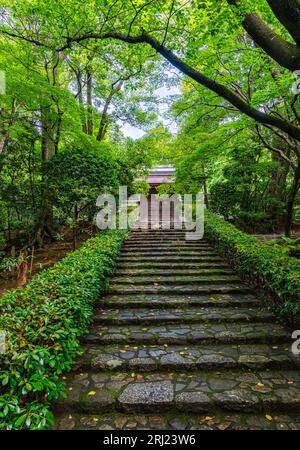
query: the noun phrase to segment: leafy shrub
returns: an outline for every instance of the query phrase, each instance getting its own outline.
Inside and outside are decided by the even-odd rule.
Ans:
[[[0,257],[0,271],[6,272],[4,271],[10,271],[18,266],[18,258],[14,257],[3,257],[3,259],[1,259],[1,254]]]
[[[158,186],[157,191],[158,195],[172,195],[176,192],[175,185],[174,183],[163,183]]]
[[[214,212],[221,214],[225,217],[228,218],[233,215],[235,215],[237,208],[238,199],[237,196],[236,187],[233,183],[226,181],[224,182],[220,181],[213,184],[210,189],[210,206]]]
[[[205,213],[205,234],[208,239],[214,242],[220,251],[228,257],[238,272],[250,281],[256,283],[270,293],[275,300],[275,307],[278,312],[287,319],[300,319],[300,261],[287,255],[285,251],[275,247],[259,241],[254,237],[246,234],[224,220],[218,215],[206,210]]]
[[[146,198],[149,194],[150,188],[150,186],[146,180],[137,180],[132,183],[132,190],[134,194],[141,194],[146,196]]]
[[[73,218],[74,207],[77,206],[79,212],[83,211],[89,218],[93,217],[96,211],[96,200],[98,196],[104,192],[108,192],[117,193],[120,184],[128,184],[131,180],[126,168],[113,157],[111,153],[92,148],[72,148],[60,153],[47,162],[45,168],[46,172],[48,197],[55,208],[55,213],[62,223],[67,223],[68,218]]]
[[[1,251],[5,245],[5,235],[4,233],[6,221],[6,212],[4,202],[0,201],[0,253]],[[0,261],[1,259],[1,254],[0,256]]]
[[[267,242],[268,245],[278,249],[278,248],[287,255],[290,256],[298,258],[300,257],[300,238],[291,238],[284,236],[282,236],[278,238]]]
[[[102,233],[86,242],[81,248],[68,255],[51,268],[40,273],[22,290],[16,289],[5,294],[0,301],[1,308],[0,327],[6,334],[6,349],[0,360],[1,364],[0,381],[2,388],[0,400],[0,428],[13,429],[41,429],[49,427],[53,417],[50,411],[51,401],[64,394],[64,383],[60,375],[70,370],[73,360],[80,351],[78,337],[87,331],[92,318],[92,303],[98,299],[100,293],[108,289],[108,277],[112,274],[122,241],[127,233],[115,230]]]

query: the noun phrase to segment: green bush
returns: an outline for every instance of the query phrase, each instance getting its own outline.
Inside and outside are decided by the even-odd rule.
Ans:
[[[4,231],[6,227],[6,211],[4,201],[3,203],[0,199],[0,259],[1,261],[1,257],[2,251],[5,245],[5,235]]]
[[[287,319],[295,320],[300,318],[300,261],[287,255],[285,251],[279,249],[258,240],[254,237],[246,234],[224,220],[218,215],[206,210],[205,213],[205,234],[208,239],[214,242],[221,253],[225,254],[233,265],[239,274],[263,288],[273,297],[276,310]]]
[[[135,182],[134,180],[131,186],[132,186],[132,190],[134,194],[141,194],[147,197],[148,197],[150,190],[150,186],[146,180],[136,180]]]
[[[122,241],[127,234],[123,231],[115,231],[102,232],[97,236],[88,240],[81,248],[68,255],[51,268],[40,273],[23,289],[16,289],[5,294],[0,301],[0,329],[6,332],[6,345],[5,352],[1,357],[0,383],[1,387],[0,408],[0,429],[41,429],[49,427],[52,421],[52,415],[50,411],[51,401],[64,394],[64,383],[60,375],[70,370],[74,359],[80,352],[78,337],[87,331],[92,318],[92,303],[98,299],[100,293],[107,291],[110,276],[113,272]]]
[[[92,220],[97,210],[96,203],[96,199],[100,194],[109,192],[118,193],[119,186],[123,184],[128,185],[131,181],[131,177],[129,169],[122,165],[109,151],[110,146],[103,143],[99,147],[77,148],[72,148],[64,151],[53,157],[45,166],[45,177],[47,181],[47,193],[49,200],[54,207],[55,216],[62,223],[69,223],[68,219],[74,220],[74,208],[76,205],[79,211],[82,219]]]

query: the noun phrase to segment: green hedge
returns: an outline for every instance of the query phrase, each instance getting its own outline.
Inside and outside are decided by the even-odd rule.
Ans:
[[[239,274],[263,288],[268,292],[274,300],[273,304],[280,315],[292,320],[300,318],[300,260],[288,256],[282,251],[258,240],[254,237],[247,234],[239,230],[216,214],[206,210],[205,213],[205,234],[207,238],[215,243],[221,253],[225,254]]]
[[[50,410],[52,401],[64,393],[64,384],[61,375],[70,370],[74,359],[80,352],[78,337],[87,331],[93,315],[92,304],[98,299],[99,294],[107,290],[110,276],[113,272],[121,244],[126,235],[124,231],[108,231],[88,240],[81,248],[69,254],[51,268],[40,273],[23,289],[16,289],[5,294],[0,301],[0,330],[4,330],[7,335],[5,354],[1,355],[0,390],[0,429],[42,429],[50,426],[53,418]]]

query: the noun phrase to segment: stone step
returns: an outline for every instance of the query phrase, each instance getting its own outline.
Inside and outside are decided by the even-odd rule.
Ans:
[[[175,344],[183,345],[191,343],[230,343],[234,344],[241,343],[261,343],[259,344],[284,343],[290,341],[290,334],[281,326],[277,324],[265,322],[243,323],[245,322],[211,322],[190,324],[148,325],[134,325],[120,326],[109,325],[107,326],[94,324],[90,329],[90,332],[82,338],[82,342],[89,343],[104,344],[108,344],[112,343],[117,344],[150,344],[154,345]]]
[[[117,268],[115,274],[118,278],[118,276],[134,276],[138,275],[149,276],[147,275],[156,276],[189,276],[217,275],[234,275],[235,273],[232,269],[224,268],[214,268],[192,269],[180,269],[172,268],[174,269],[160,268],[136,268],[130,267],[128,268]]]
[[[181,263],[186,262],[190,263],[217,262],[224,262],[223,258],[216,256],[211,256],[207,255],[203,256],[198,255],[196,256],[172,255],[159,255],[153,256],[149,255],[139,256],[132,254],[124,256],[122,254],[118,259],[118,263],[125,262],[138,262],[141,264],[145,263],[148,264],[153,262],[162,263],[162,262],[166,263],[167,262],[173,264],[178,262]]]
[[[247,345],[224,345],[180,346],[172,345],[167,347],[159,346],[140,345],[88,346],[85,353],[76,364],[75,369],[79,371],[127,371],[150,372],[159,371],[172,372],[185,371],[189,373],[200,370],[248,370],[291,369],[300,366],[300,359],[292,354],[290,345],[269,345],[265,344]]]
[[[174,234],[176,233],[169,233],[165,234],[163,233],[159,234],[152,232],[146,232],[145,234],[131,235],[130,239],[128,239],[124,242],[145,242],[143,243],[159,241],[160,242],[167,242],[177,240],[181,240],[179,241],[190,243],[188,242],[196,243],[194,242],[200,243],[209,244],[209,241],[204,239],[200,239],[196,241],[186,239],[186,233]]]
[[[265,322],[274,321],[274,315],[267,310],[261,310],[257,308],[228,308],[208,307],[188,308],[167,309],[143,309],[139,308],[131,309],[112,309],[96,310],[94,317],[94,323],[100,324],[108,324],[108,323],[124,325],[125,324],[157,324],[164,323],[168,324],[173,323],[199,323],[211,321],[222,322],[256,322]]]
[[[120,372],[116,374],[107,372],[71,374],[68,378],[69,386],[67,398],[56,404],[56,409],[62,411],[97,413],[112,412],[135,413],[158,413],[163,410],[172,413],[201,413],[211,416],[218,411],[227,412],[257,413],[270,414],[282,412],[300,413],[300,370],[276,370],[246,373],[248,372],[226,371],[214,373],[201,371],[195,374],[179,373],[126,373]]]
[[[184,269],[188,270],[189,269],[208,269],[206,270],[212,269],[229,268],[229,266],[226,262],[222,261],[218,262],[213,261],[201,262],[184,262],[178,261],[174,263],[168,262],[151,261],[146,260],[142,262],[132,260],[123,262],[119,260],[117,267],[119,268],[138,269],[148,268],[155,269],[180,269],[180,270]]]
[[[276,413],[271,415],[261,413],[251,414],[247,414],[240,412],[235,414],[229,412],[223,413],[217,412],[212,416],[189,413],[161,414],[132,414],[112,413],[96,414],[74,413],[71,414],[66,412],[57,415],[53,429],[62,430],[166,430],[214,430],[218,431],[223,430],[300,430],[300,414],[280,414]]]
[[[122,249],[130,249],[134,248],[143,249],[158,249],[156,250],[163,249],[175,248],[190,249],[210,249],[214,248],[211,245],[202,243],[194,243],[186,241],[176,241],[173,240],[169,242],[156,242],[156,241],[149,243],[143,241],[139,242],[125,241],[122,246]]]
[[[173,253],[171,254],[178,253],[188,252],[195,253],[206,253],[211,252],[216,253],[212,247],[206,246],[201,246],[197,247],[193,246],[180,246],[173,244],[175,245],[166,245],[162,246],[158,245],[153,245],[148,247],[146,246],[137,246],[139,245],[131,246],[123,246],[121,252],[122,254],[133,253],[145,253],[149,254],[154,253],[152,254],[161,253]]]
[[[206,274],[208,275],[195,276],[191,275],[175,276],[174,275],[168,276],[159,276],[151,275],[143,276],[137,275],[130,277],[124,277],[126,276],[119,277],[115,276],[112,283],[112,287],[119,285],[130,285],[134,286],[139,285],[150,285],[154,284],[156,285],[167,284],[172,286],[202,283],[207,284],[224,284],[236,282],[242,282],[239,276],[224,274],[226,275],[214,274]]]
[[[186,231],[182,232],[161,232],[147,231],[145,232],[136,232],[138,233],[131,232],[130,237],[124,242],[141,241],[147,242],[149,240],[155,240],[157,239],[163,241],[174,240],[178,239],[187,242],[192,242],[194,241],[186,238]],[[193,242],[208,244],[212,242],[203,237]]]
[[[253,292],[248,287],[242,284],[215,284],[203,285],[205,284],[183,285],[178,285],[172,286],[167,284],[151,285],[139,285],[129,286],[112,283],[110,286],[110,293],[122,295],[127,294],[158,294],[181,295],[197,294],[199,295],[204,294],[208,295],[213,294],[231,294],[235,293],[246,294]]]
[[[162,258],[166,256],[177,257],[185,256],[191,257],[204,256],[209,256],[218,257],[218,254],[213,250],[203,250],[199,251],[199,250],[195,251],[189,250],[182,250],[175,248],[174,249],[164,250],[160,250],[160,251],[149,249],[149,251],[138,250],[132,251],[122,251],[120,255],[122,257],[128,257],[143,258],[153,257],[157,258],[158,256]]]
[[[179,245],[189,247],[189,246],[210,247],[212,246],[211,242],[200,240],[187,240],[184,235],[182,236],[158,237],[133,238],[124,242],[123,245],[128,246],[132,245],[145,246],[159,246],[157,245],[168,246]]]
[[[174,235],[184,235],[188,231],[185,229],[171,229],[167,230],[157,229],[148,229],[150,228],[143,230],[131,230],[130,237],[131,238],[137,237],[152,236],[159,236],[166,237]]]
[[[150,309],[170,307],[180,307],[185,308],[189,306],[200,307],[216,307],[220,308],[229,307],[259,307],[260,302],[254,295],[248,294],[242,294],[234,293],[230,295],[226,294],[196,295],[172,295],[174,296],[159,294],[151,295],[147,295],[143,294],[125,295],[126,294],[117,295],[109,294],[104,297],[94,304],[94,308],[109,308],[113,307],[125,309],[125,308],[144,307]]]
[[[186,239],[186,235],[184,234],[177,236],[173,235],[171,236],[158,236],[132,237],[124,241],[122,245],[135,245],[135,244],[148,246],[153,244],[170,245],[174,244],[185,245],[190,246],[188,245],[197,246],[211,246],[212,244],[211,242],[203,239],[195,240],[196,241]]]
[[[186,233],[184,233],[180,235],[170,234],[169,236],[163,235],[151,235],[149,232],[147,235],[139,237],[134,237],[126,241],[124,241],[128,243],[135,242],[148,244],[155,243],[168,243],[172,242],[177,241],[182,243],[193,244],[211,245],[211,242],[208,241],[200,238],[194,239],[190,239]]]

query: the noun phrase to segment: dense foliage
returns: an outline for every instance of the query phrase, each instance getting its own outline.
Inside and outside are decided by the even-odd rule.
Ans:
[[[92,221],[96,211],[96,200],[100,193],[105,192],[118,193],[118,187],[121,185],[129,185],[132,180],[132,171],[116,158],[113,153],[113,148],[107,143],[102,143],[100,147],[100,152],[92,148],[66,150],[65,152],[53,157],[47,164],[46,174],[48,191],[48,197],[55,208],[56,214],[59,218],[61,222],[66,222],[72,218],[76,219]]]
[[[300,261],[287,255],[280,247],[276,247],[269,244],[258,241],[255,237],[247,235],[217,215],[209,211],[205,211],[205,231],[207,238],[214,242],[220,252],[226,255],[230,262],[234,267],[242,276],[258,285],[266,291],[266,294],[271,294],[275,300],[275,305],[278,312],[287,319],[299,318],[300,312]]]
[[[0,32],[1,38],[0,61],[7,80],[6,95],[1,95],[1,161],[3,178],[2,195],[8,215],[5,227],[22,228],[34,218],[33,235],[44,236],[52,235],[53,204],[41,201],[47,191],[44,163],[59,153],[69,152],[95,142],[110,141],[126,166],[141,172],[156,162],[173,161],[178,169],[179,189],[186,192],[200,186],[208,196],[211,189],[213,209],[235,219],[237,225],[251,231],[259,227],[261,231],[285,230],[287,236],[291,234],[293,222],[299,211],[300,157],[300,125],[298,73],[300,69],[299,2],[238,0],[186,1],[139,0],[131,1],[97,0],[91,3],[77,0],[41,1],[1,0],[2,11]],[[147,134],[137,141],[125,139],[120,126],[123,122],[143,128]],[[157,118],[159,109],[161,121],[164,111],[177,126],[178,132],[174,139]],[[161,106],[156,90],[163,86],[176,89]],[[227,193],[232,197],[229,205]]]
[[[5,73],[6,85],[2,86],[3,76],[0,72],[0,271],[15,264],[24,249],[33,251],[58,238],[61,230],[72,226],[76,248],[76,225],[94,224],[96,198],[103,192],[116,193],[120,185],[128,185],[128,193],[149,193],[149,185],[139,180],[154,164],[175,164],[176,183],[160,185],[160,194],[204,192],[206,206],[213,212],[207,212],[206,225],[208,237],[234,260],[237,270],[248,278],[257,279],[280,300],[279,310],[284,316],[299,314],[299,263],[282,249],[286,244],[263,244],[240,231],[214,213],[221,214],[240,229],[252,233],[284,232],[288,238],[296,231],[300,215],[299,185],[300,181],[300,5],[299,0],[208,0],[0,0],[0,68]],[[77,336],[85,330],[90,320],[90,303],[105,285],[123,234],[109,233],[97,237],[48,271],[38,275],[26,289],[6,294],[3,299],[0,326],[9,331],[9,347],[2,374],[1,423],[12,428],[43,428],[50,422],[49,402],[63,390],[57,376],[69,367],[78,349]],[[135,139],[127,136],[132,127],[136,134]]]
[[[19,429],[25,428],[42,429],[51,425],[52,416],[50,410],[51,402],[64,393],[63,373],[70,370],[73,360],[80,350],[78,339],[87,330],[92,318],[92,304],[98,299],[99,295],[107,290],[111,273],[112,274],[122,241],[126,234],[120,231],[102,232],[88,241],[78,250],[70,254],[51,268],[34,277],[31,283],[21,290],[17,289],[5,294],[0,300],[0,329],[6,331],[6,350],[4,355],[0,355],[1,369],[0,428]]]

